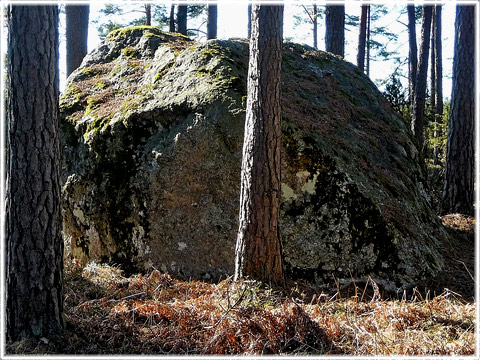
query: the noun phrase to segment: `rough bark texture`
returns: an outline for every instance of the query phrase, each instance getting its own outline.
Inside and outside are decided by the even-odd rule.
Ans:
[[[407,5],[408,21],[409,45],[409,97],[410,103],[413,107],[416,79],[417,67],[417,59],[418,55],[417,48],[416,32],[415,9],[415,5]]]
[[[169,32],[175,32],[175,5],[171,5],[170,11],[169,22]]]
[[[187,35],[187,5],[178,5],[177,12],[177,32],[184,35]]]
[[[337,55],[344,56],[345,24],[345,5],[327,5],[326,8],[325,16],[326,34],[325,38],[326,44],[326,51],[330,52]]]
[[[423,152],[424,142],[424,138],[423,131],[424,129],[425,107],[428,66],[428,61],[430,42],[430,36],[432,13],[433,5],[425,5],[423,8],[422,22],[421,45],[418,64],[417,67],[416,81],[413,106],[412,131],[417,141],[418,147],[421,153]]]
[[[315,3],[313,6],[313,46],[316,50],[318,47],[318,20],[317,22],[318,12],[317,6]]]
[[[369,5],[362,5],[361,10],[360,27],[359,38],[357,58],[357,65],[363,73],[365,69],[365,57],[366,39],[367,19],[368,9]]]
[[[367,35],[366,42],[366,71],[365,71],[367,76],[370,76],[370,50],[371,46],[370,42],[371,34],[371,7],[372,6],[368,5],[367,18],[367,32],[366,30]]]
[[[66,46],[67,76],[71,74],[75,69],[79,67],[84,57],[87,53],[88,32],[89,14],[89,5],[68,5],[65,7],[66,15]]]
[[[447,147],[446,170],[442,206],[444,213],[459,213],[474,216],[474,181],[475,177],[474,166],[474,159],[475,155],[474,146],[475,92],[475,10],[474,6],[457,6],[455,41],[451,106]]]
[[[207,39],[213,39],[217,38],[217,18],[218,20],[217,11],[217,5],[208,5],[207,29]]]
[[[435,79],[436,83],[435,90],[435,120],[438,125],[442,122],[443,112],[443,87],[442,80],[443,82],[442,47],[442,28],[441,24],[442,20],[442,5],[435,5],[435,30],[434,28],[435,39],[434,53],[435,57]],[[436,147],[434,149],[434,164],[436,165],[440,164],[440,148]],[[434,139],[442,136],[440,128],[437,128],[434,133]]]
[[[8,72],[8,97],[7,112],[9,127],[9,153],[7,177],[6,215],[7,264],[6,301],[7,340],[15,341],[25,337],[46,336],[61,332],[63,328],[62,312],[63,308],[62,280],[63,264],[63,247],[60,199],[60,157],[58,118],[58,6],[13,6],[9,9]]]
[[[284,285],[281,244],[278,222],[280,206],[281,183],[280,172],[280,150],[281,128],[280,98],[283,22],[283,6],[252,5],[252,30],[250,48],[247,93],[247,106],[241,177],[239,228],[235,253],[235,280],[245,276],[278,285]]]
[[[430,47],[430,108],[431,114],[435,114],[436,104],[436,96],[435,98],[436,90],[436,78],[435,55],[435,25],[436,27],[435,18],[435,5],[432,8],[431,30]]]

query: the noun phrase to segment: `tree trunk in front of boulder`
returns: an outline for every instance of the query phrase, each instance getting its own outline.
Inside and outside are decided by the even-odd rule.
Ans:
[[[453,63],[453,70],[452,91],[447,150],[445,180],[442,199],[442,209],[444,214],[453,213],[459,213],[474,216],[475,191],[474,187],[475,175],[475,149],[474,142],[475,118],[475,7],[471,5],[461,6],[457,5],[454,58]]]
[[[435,116],[436,128],[434,132],[434,138],[436,139],[442,136],[440,125],[443,121],[443,82],[442,37],[442,28],[441,24],[442,20],[442,5],[435,5],[435,45],[434,49],[435,57],[435,78],[436,82],[435,93]],[[437,144],[434,148],[433,160],[435,165],[439,165],[440,163],[441,152],[440,148]]]
[[[26,337],[46,337],[63,332],[63,247],[60,199],[60,154],[58,108],[59,81],[58,64],[58,6],[25,6],[11,5],[8,12],[9,22],[8,55],[8,94],[7,98],[8,138],[8,153],[6,199],[6,219],[5,228],[7,257],[6,298],[6,329],[8,341],[17,341]]]
[[[235,253],[235,279],[246,277],[281,286],[285,284],[282,260],[282,253],[278,221],[279,216],[281,183],[280,170],[281,113],[280,102],[283,19],[283,6],[252,5],[252,27],[248,76],[248,94],[241,177],[239,228]]]

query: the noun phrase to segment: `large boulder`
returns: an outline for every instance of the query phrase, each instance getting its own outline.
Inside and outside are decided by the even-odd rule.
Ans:
[[[150,27],[132,27],[113,31],[70,77],[61,101],[64,160],[63,207],[64,233],[71,255],[85,261],[91,259],[120,264],[126,271],[153,267],[182,276],[213,279],[233,273],[238,211],[248,58],[248,43],[243,40],[219,40],[197,43],[179,35],[167,34]],[[371,81],[353,65],[335,56],[296,44],[284,43],[282,82],[282,199],[280,223],[286,269],[290,279],[305,279],[318,288],[331,286],[333,275],[343,283],[370,277],[390,290],[412,286],[420,280],[435,275],[444,265],[437,248],[447,236],[433,211],[426,192],[417,149],[407,123],[390,106]]]

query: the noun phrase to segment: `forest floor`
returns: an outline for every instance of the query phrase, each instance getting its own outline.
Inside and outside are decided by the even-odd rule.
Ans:
[[[126,278],[118,268],[92,263],[83,268],[76,260],[67,261],[65,277],[65,293],[66,335],[60,338],[21,341],[7,346],[7,353],[26,354],[156,354],[324,354],[369,355],[475,355],[474,262],[474,219],[450,214],[442,219],[445,227],[455,239],[443,248],[446,264],[445,269],[437,278],[399,299],[371,298],[368,289],[372,284],[356,289],[354,296],[345,297],[339,292],[333,295],[321,294],[308,294],[297,286],[281,292],[254,281],[232,282],[230,278],[217,283],[208,283],[194,280],[181,281],[155,270],[149,274],[137,274]]]

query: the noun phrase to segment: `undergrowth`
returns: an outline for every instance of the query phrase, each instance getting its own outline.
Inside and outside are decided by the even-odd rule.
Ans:
[[[275,290],[259,282],[247,280],[236,282],[226,279],[217,284],[198,281],[180,281],[155,269],[147,275],[139,274],[126,278],[118,268],[92,263],[83,268],[77,260],[69,260],[65,270],[65,297],[66,335],[58,339],[27,340],[8,345],[7,353],[127,354],[333,354],[368,355],[470,355],[475,353],[475,306],[449,291],[433,298],[424,297],[416,290],[410,299],[388,300],[369,298],[367,288],[357,289],[356,296],[344,299],[339,292],[332,297],[322,294],[307,297],[297,287],[288,293]]]

